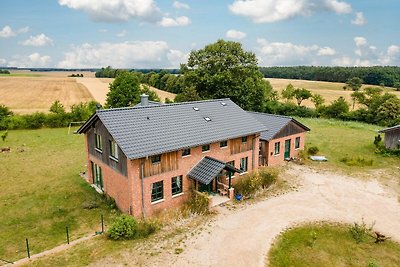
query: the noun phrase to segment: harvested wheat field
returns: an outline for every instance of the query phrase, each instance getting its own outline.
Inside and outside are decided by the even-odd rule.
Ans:
[[[68,110],[71,105],[93,100],[93,96],[89,92],[86,87],[81,84],[77,83],[75,78],[42,77],[24,77],[14,76],[4,77],[0,77],[0,104],[3,104],[10,108],[13,112],[20,114],[25,114],[32,113],[37,111],[42,112],[47,112],[54,101],[59,100],[64,106]]]
[[[319,81],[298,80],[290,79],[282,79],[268,78],[265,80],[268,80],[274,89],[280,93],[288,84],[292,84],[296,88],[304,88],[310,91],[314,94],[318,94],[322,95],[325,99],[325,103],[329,104],[341,96],[343,96],[349,103],[353,103],[350,95],[354,92],[351,90],[343,90],[344,83],[325,82]],[[385,87],[385,91],[393,93],[400,97],[400,93],[389,87]],[[314,107],[314,104],[309,100],[307,100],[302,103],[302,105],[310,107]],[[368,87],[376,85],[363,85],[361,89]]]
[[[10,70],[11,75],[14,76],[18,76],[43,77],[51,77],[66,78],[74,74],[83,74],[84,77],[89,77],[94,78],[95,76],[95,72],[87,71],[40,71],[20,70]]]

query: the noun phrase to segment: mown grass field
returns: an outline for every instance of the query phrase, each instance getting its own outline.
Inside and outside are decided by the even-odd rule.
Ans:
[[[350,233],[348,225],[332,224],[309,224],[292,229],[282,234],[277,240],[269,252],[270,266],[273,267],[284,266],[315,267],[326,266],[324,267],[349,266],[400,266],[400,244],[388,240],[379,244],[374,244],[374,239],[370,238],[361,243],[357,244]]]
[[[14,261],[27,256],[25,244],[25,238],[29,239],[32,255],[66,242],[65,226],[69,226],[71,240],[91,234],[102,229],[100,215],[104,214],[106,224],[110,223],[115,214],[97,193],[79,176],[79,172],[85,171],[85,156],[83,136],[79,135],[67,134],[68,128],[48,129],[10,131],[5,142],[0,141],[0,147],[11,147],[11,152],[0,153],[0,215],[0,258]],[[100,206],[94,209],[84,209],[83,204],[88,201],[93,201]]]
[[[288,84],[292,84],[296,88],[304,88],[310,90],[314,94],[318,94],[322,95],[325,99],[325,104],[329,104],[341,96],[343,96],[349,103],[353,103],[350,95],[354,92],[351,89],[347,90],[343,90],[344,83],[325,82],[317,81],[298,80],[290,79],[284,79],[266,78],[271,83],[272,87],[280,93],[284,89],[286,88]],[[400,97],[400,92],[393,89],[395,88],[385,87],[384,91],[393,93]],[[314,107],[314,104],[310,100],[306,100],[301,104],[310,107]],[[374,85],[363,85],[361,89],[368,87]]]
[[[375,135],[378,135],[377,131],[384,128],[379,126],[356,122],[346,122],[332,119],[300,118],[298,119],[312,130],[306,136],[306,148],[312,146],[316,146],[320,149],[318,155],[323,155],[328,158],[328,162],[314,162],[308,161],[307,163],[317,167],[327,168],[334,171],[338,170],[353,174],[373,172],[376,170],[381,170],[400,179],[400,158],[393,156],[386,156],[375,153],[375,147],[373,143]],[[372,162],[372,166],[349,166],[341,161],[344,157],[351,158],[363,158]]]

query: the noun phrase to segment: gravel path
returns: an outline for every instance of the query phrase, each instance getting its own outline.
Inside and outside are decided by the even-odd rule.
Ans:
[[[326,220],[351,223],[360,222],[363,217],[367,224],[376,222],[374,229],[382,232],[400,242],[400,204],[395,193],[384,187],[376,180],[364,181],[330,173],[313,171],[308,168],[294,165],[288,172],[298,177],[302,186],[296,191],[266,200],[239,210],[222,212],[211,225],[211,233],[203,233],[198,236],[191,237],[185,242],[187,245],[181,254],[171,257],[167,257],[159,266],[265,266],[265,257],[275,237],[286,228],[305,221]]]

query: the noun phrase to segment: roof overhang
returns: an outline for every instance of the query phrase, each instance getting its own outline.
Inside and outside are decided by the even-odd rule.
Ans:
[[[223,170],[226,170],[231,172],[235,172],[242,173],[242,171],[227,163],[210,157],[206,156],[195,166],[192,169],[188,174],[188,178],[189,177],[202,183],[207,185],[211,183],[214,178]]]
[[[96,112],[90,116],[90,117],[79,129],[74,132],[78,134],[86,133],[88,129],[92,126],[92,124],[96,122],[99,118]]]
[[[391,127],[378,131],[378,133],[384,133],[400,129],[400,125],[396,125],[396,126]]]

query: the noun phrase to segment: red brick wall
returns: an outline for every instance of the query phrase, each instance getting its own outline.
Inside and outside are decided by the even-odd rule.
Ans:
[[[210,151],[206,152],[201,152],[201,146],[191,148],[191,155],[182,157],[180,150],[178,154],[179,166],[177,170],[167,172],[160,174],[144,178],[144,194],[145,212],[146,216],[153,214],[158,211],[167,209],[167,208],[180,206],[189,196],[190,189],[193,184],[193,180],[187,177],[187,173],[204,157],[207,156],[215,158],[226,162],[235,160],[235,167],[239,168],[240,164],[240,159],[244,157],[248,157],[248,169],[250,172],[253,168],[252,166],[253,150],[231,155],[228,140],[228,146],[224,148],[219,148],[219,142],[210,145]],[[133,183],[132,203],[134,216],[140,217],[142,214],[142,199],[140,172],[139,160],[132,160],[129,164],[128,169],[129,179],[132,179]],[[164,196],[164,200],[151,203],[151,193],[152,183],[163,180]],[[182,183],[183,191],[182,195],[172,196],[171,187],[171,177],[183,175]],[[258,158],[259,140],[257,135],[254,144],[254,166],[256,170],[258,167]],[[232,182],[236,182],[234,178]]]
[[[267,160],[267,166],[271,166],[282,165],[284,162],[285,140],[291,139],[291,142],[290,157],[297,157],[300,151],[304,149],[305,139],[305,133],[298,133],[300,134],[296,134],[276,139],[271,140],[268,142],[266,142],[266,149],[265,156]],[[275,145],[276,142],[280,142],[280,154],[278,155],[274,155]],[[295,149],[295,141],[296,137],[300,137],[300,147],[297,149]]]

